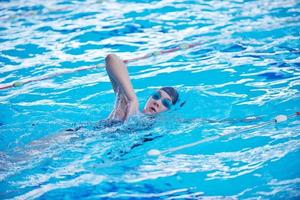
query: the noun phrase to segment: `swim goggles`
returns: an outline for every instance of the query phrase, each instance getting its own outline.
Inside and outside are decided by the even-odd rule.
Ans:
[[[172,104],[171,100],[167,99],[168,98],[163,98],[161,101],[164,106],[168,109],[169,109],[171,108],[173,104]],[[154,100],[158,100],[162,98],[161,94],[157,91],[158,92],[154,92],[152,95],[152,97]]]

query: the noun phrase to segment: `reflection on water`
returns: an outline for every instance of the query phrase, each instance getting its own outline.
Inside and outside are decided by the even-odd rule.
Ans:
[[[293,118],[279,124],[257,125],[270,121],[280,114],[289,115],[299,111],[299,38],[300,4],[296,1],[190,1],[180,0],[158,1],[106,1],[102,0],[70,1],[59,0],[45,2],[17,0],[19,1],[0,1],[0,79],[1,85],[63,72],[82,67],[99,66],[95,69],[57,76],[51,79],[34,82],[18,87],[0,91],[0,196],[6,199],[66,198],[77,199],[87,198],[162,199],[195,199],[199,198],[224,199],[254,198],[295,199],[299,197],[299,117]],[[124,59],[136,58],[159,50],[166,50],[182,44],[190,44],[202,42],[198,47],[133,62],[128,65],[135,90],[142,106],[152,92],[163,86],[173,86],[179,89],[182,102],[187,101],[183,107],[161,115],[153,119],[134,120],[112,126],[106,126],[100,120],[106,118],[113,107],[114,94],[104,68],[104,58],[109,53],[116,53]],[[146,153],[153,149],[170,153],[151,157]],[[196,142],[200,144],[175,151],[167,151]],[[82,127],[76,131],[69,130]]]

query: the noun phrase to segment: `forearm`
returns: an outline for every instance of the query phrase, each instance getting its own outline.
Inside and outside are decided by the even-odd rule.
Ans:
[[[115,81],[118,87],[120,87],[120,88],[125,95],[128,101],[137,101],[137,98],[131,83],[128,72],[127,68],[122,60],[117,56],[113,54],[109,54],[106,58],[106,69],[111,79],[114,79],[111,81]]]

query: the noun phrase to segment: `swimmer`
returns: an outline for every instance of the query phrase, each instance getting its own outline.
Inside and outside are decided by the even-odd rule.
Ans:
[[[136,115],[140,113],[138,100],[133,88],[128,72],[127,68],[124,63],[117,55],[113,54],[109,54],[106,58],[106,70],[110,79],[113,89],[116,95],[116,99],[114,108],[108,118],[113,121],[125,121],[130,118],[130,116]],[[149,97],[142,111],[144,114],[153,116],[159,113],[167,111],[178,102],[179,95],[177,91],[172,87],[162,87]]]

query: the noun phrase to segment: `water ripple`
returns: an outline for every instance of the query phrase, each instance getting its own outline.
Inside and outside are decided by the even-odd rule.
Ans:
[[[299,172],[296,168],[299,164],[299,119],[290,119],[284,123],[257,129],[207,143],[166,156],[151,158],[146,156],[148,151],[155,148],[163,150],[228,132],[232,133],[244,128],[251,128],[253,124],[271,120],[279,114],[289,115],[299,110],[300,43],[299,37],[300,15],[299,4],[296,0],[274,1],[269,0],[261,1],[233,0],[229,1],[198,1],[176,0],[154,1],[95,0],[73,1],[60,0],[41,2],[34,0],[0,1],[0,83],[4,85],[22,80],[34,80],[58,73],[67,72],[79,67],[99,66],[95,69],[57,76],[51,79],[39,81],[0,91],[0,179],[1,193],[6,199],[65,198],[144,198],[185,199],[206,198],[210,199],[269,198],[299,198]],[[105,55],[116,52],[122,59],[129,59],[195,42],[202,42],[196,47],[129,63],[128,67],[136,93],[142,105],[153,91],[163,86],[171,85],[179,89],[181,101],[186,101],[184,107],[158,117],[149,130],[142,127],[137,130],[132,128],[131,124],[95,130],[95,124],[101,119],[105,119],[113,107],[114,95],[104,65]],[[83,125],[88,126],[74,135],[61,131]],[[259,120],[252,122],[242,121],[247,116],[257,116]]]

